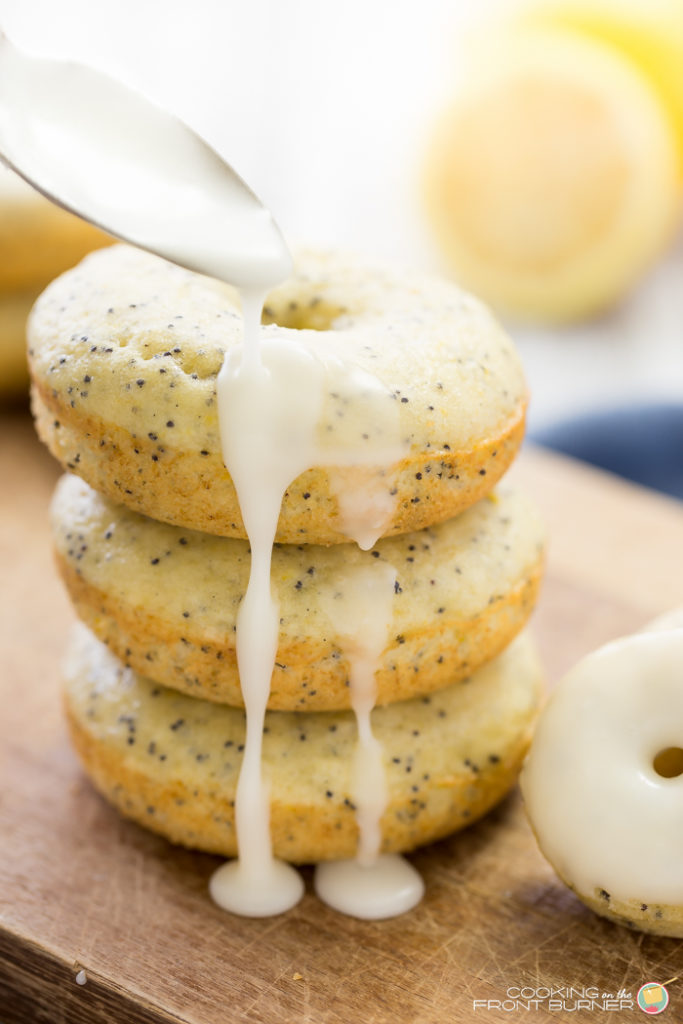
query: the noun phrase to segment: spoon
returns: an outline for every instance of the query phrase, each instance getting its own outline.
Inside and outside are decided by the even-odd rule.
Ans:
[[[291,273],[291,258],[282,235],[271,214],[227,162],[184,122],[117,80],[79,63],[34,57],[22,51],[0,29],[0,158],[46,197],[116,237],[194,271],[227,281],[241,288],[266,289],[285,279]]]

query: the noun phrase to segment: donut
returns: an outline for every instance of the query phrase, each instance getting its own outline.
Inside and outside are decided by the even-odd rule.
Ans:
[[[52,284],[36,303],[29,325],[29,358],[33,382],[33,400],[39,434],[59,461],[104,495],[152,518],[187,528],[232,537],[245,536],[235,491],[221,456],[215,380],[224,356],[241,343],[242,319],[235,290],[128,247],[118,245],[94,254]],[[405,533],[452,517],[489,492],[511,462],[523,436],[527,390],[513,345],[485,309],[447,282],[370,268],[338,256],[302,253],[294,277],[268,295],[261,340],[295,339],[321,358],[335,358],[370,376],[396,405],[399,433],[407,451],[390,473],[394,510],[384,534]],[[346,541],[329,468],[318,466],[299,474],[284,495],[277,536],[278,542],[328,544]],[[349,410],[331,386],[328,438],[343,430]]]
[[[244,735],[244,712],[208,702],[160,686],[126,668],[83,626],[79,624],[65,664],[65,705],[74,746],[96,789],[124,815],[179,844],[230,857],[236,853],[233,804]],[[430,696],[399,702],[372,712],[373,732],[383,745],[389,801],[381,822],[383,851],[406,851],[446,835],[474,821],[500,800],[513,784],[526,749],[540,700],[540,672],[532,644],[524,635],[469,679]],[[354,857],[358,835],[351,794],[351,770],[357,728],[352,712],[270,712],[266,716],[263,765],[270,782],[271,832],[275,856],[299,863]]]
[[[351,546],[280,545],[275,550],[271,577],[280,606],[280,638],[268,707],[280,710],[321,710],[349,708],[350,694],[345,649],[325,609],[342,586],[345,572],[379,558],[397,569],[391,640],[375,676],[380,705],[422,694],[456,682],[496,655],[523,626],[534,605],[542,570],[543,532],[534,509],[520,493],[503,485],[496,495],[485,498],[459,516],[431,528],[380,541],[371,552]],[[242,707],[235,648],[236,613],[246,590],[250,559],[247,541],[194,532],[155,522],[103,498],[76,476],[65,476],[59,484],[51,508],[57,563],[79,617],[128,665],[157,682],[201,698]]]
[[[424,179],[425,211],[445,264],[461,285],[472,289],[497,310],[521,319],[562,323],[600,313],[621,298],[669,244],[680,221],[679,167],[676,136],[668,114],[647,78],[615,49],[576,33],[538,29],[487,38],[485,55],[476,49],[460,93],[437,120],[426,152]]]
[[[642,633],[613,642],[582,660],[558,685],[541,716],[520,780],[527,813],[540,848],[561,879],[595,912],[627,927],[662,935],[683,937],[683,877],[679,855],[683,840],[683,746],[683,614],[677,628]]]
[[[89,250],[108,244],[111,239],[87,223],[57,207],[25,183],[11,171],[0,167],[0,393],[9,394],[26,388],[28,377],[26,361],[26,321],[36,299],[52,278],[78,262]]]

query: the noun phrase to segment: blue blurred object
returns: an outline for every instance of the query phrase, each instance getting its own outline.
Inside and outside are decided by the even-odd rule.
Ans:
[[[658,404],[652,405],[629,406],[585,415],[536,431],[529,436],[534,442],[602,468],[637,483],[683,500],[683,404]]]

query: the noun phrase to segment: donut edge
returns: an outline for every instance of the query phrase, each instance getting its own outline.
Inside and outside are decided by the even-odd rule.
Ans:
[[[91,630],[126,666],[156,682],[192,697],[243,708],[234,644],[220,644],[185,630],[182,636],[168,624],[138,608],[127,613],[107,594],[86,582],[65,560],[55,553],[55,562],[76,613]],[[376,675],[377,705],[381,706],[427,694],[470,677],[480,667],[494,658],[522,631],[535,606],[543,576],[544,559],[542,554],[533,566],[501,599],[486,607],[473,619],[440,621],[437,629],[402,635],[402,643],[392,642],[383,655],[383,662]],[[329,655],[323,658],[323,648],[312,641],[278,649],[268,709],[300,712],[350,709],[350,693],[347,683],[346,661]],[[301,658],[312,653],[319,661]],[[428,644],[429,655],[422,653]]]
[[[38,435],[65,470],[78,474],[99,493],[141,514],[169,524],[221,536],[247,538],[233,485],[218,452],[201,451],[195,453],[172,450],[152,438],[134,436],[113,424],[105,424],[91,416],[75,413],[34,376],[32,388],[32,407]],[[494,437],[486,437],[465,450],[430,449],[413,452],[396,467],[397,502],[393,520],[382,536],[401,534],[435,525],[460,513],[490,492],[512,463],[523,441],[527,408],[525,399]],[[348,538],[335,527],[339,517],[337,499],[331,494],[327,471],[316,467],[301,474],[289,487],[283,499],[276,542],[327,544],[348,543]]]
[[[127,672],[83,626],[77,626],[64,668],[62,691],[65,714],[74,749],[94,787],[122,815],[180,845],[226,856],[236,855],[233,800],[237,777],[218,782],[209,769],[198,768],[199,776],[184,777],[182,762],[170,762],[160,775],[146,767],[158,763],[154,751],[145,751],[140,764],[135,745],[121,742],[121,730],[126,730],[125,700],[114,712],[124,711],[116,736],[96,723],[89,725],[88,705],[79,698],[84,685],[95,685],[98,696],[109,694],[117,702],[107,674],[109,664],[124,681]],[[407,852],[451,834],[478,820],[510,791],[517,779],[543,699],[543,675],[534,644],[528,637],[515,642],[517,654],[507,664],[505,681],[501,680],[502,694],[507,682],[520,688],[513,718],[500,720],[495,708],[486,703],[489,727],[483,723],[476,767],[470,759],[473,755],[469,735],[450,734],[446,726],[442,739],[448,752],[438,769],[421,778],[418,797],[400,767],[389,776],[389,804],[382,820],[383,848],[386,852]],[[330,793],[315,785],[304,802],[290,797],[296,786],[296,771],[290,780],[273,787],[271,799],[271,831],[275,855],[298,864],[355,856],[358,834],[354,809],[348,790],[350,776]],[[495,757],[483,755],[494,743]]]
[[[205,794],[199,796],[179,780],[164,787],[141,772],[132,770],[89,735],[72,711],[65,696],[65,710],[71,741],[84,771],[99,794],[124,817],[178,845],[221,856],[234,857],[237,853],[233,799],[216,793],[210,801]],[[515,784],[530,742],[533,723],[529,723],[523,733],[516,736],[498,762],[485,767],[473,782],[471,775],[463,772],[432,780],[430,788],[421,792],[425,806],[416,822],[407,794],[400,802],[392,800],[382,819],[382,853],[408,852],[448,836],[476,822],[505,797]],[[353,805],[335,806],[327,810],[322,806],[286,805],[274,800],[270,808],[271,837],[275,856],[297,864],[313,863],[340,858],[352,858],[356,853],[358,834]]]
[[[553,869],[565,886],[587,907],[596,914],[628,929],[666,937],[683,938],[683,907],[658,903],[647,903],[637,899],[623,900],[616,897],[605,889],[597,887],[592,893],[581,892],[557,871],[556,867],[552,865]]]

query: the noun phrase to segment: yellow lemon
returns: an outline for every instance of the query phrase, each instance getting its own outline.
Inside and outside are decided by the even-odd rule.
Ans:
[[[613,47],[631,60],[645,73],[675,125],[679,158],[680,173],[683,178],[683,0],[546,0],[531,4],[523,10],[519,20],[522,26],[568,29],[593,37]]]
[[[469,74],[458,96],[436,126],[424,169],[427,211],[448,265],[458,279],[498,309],[524,318],[551,321],[571,320],[600,311],[620,297],[666,245],[678,221],[679,199],[677,151],[672,126],[648,83],[634,65],[603,44],[577,35],[543,30],[514,34],[494,46],[489,42],[485,56]]]

